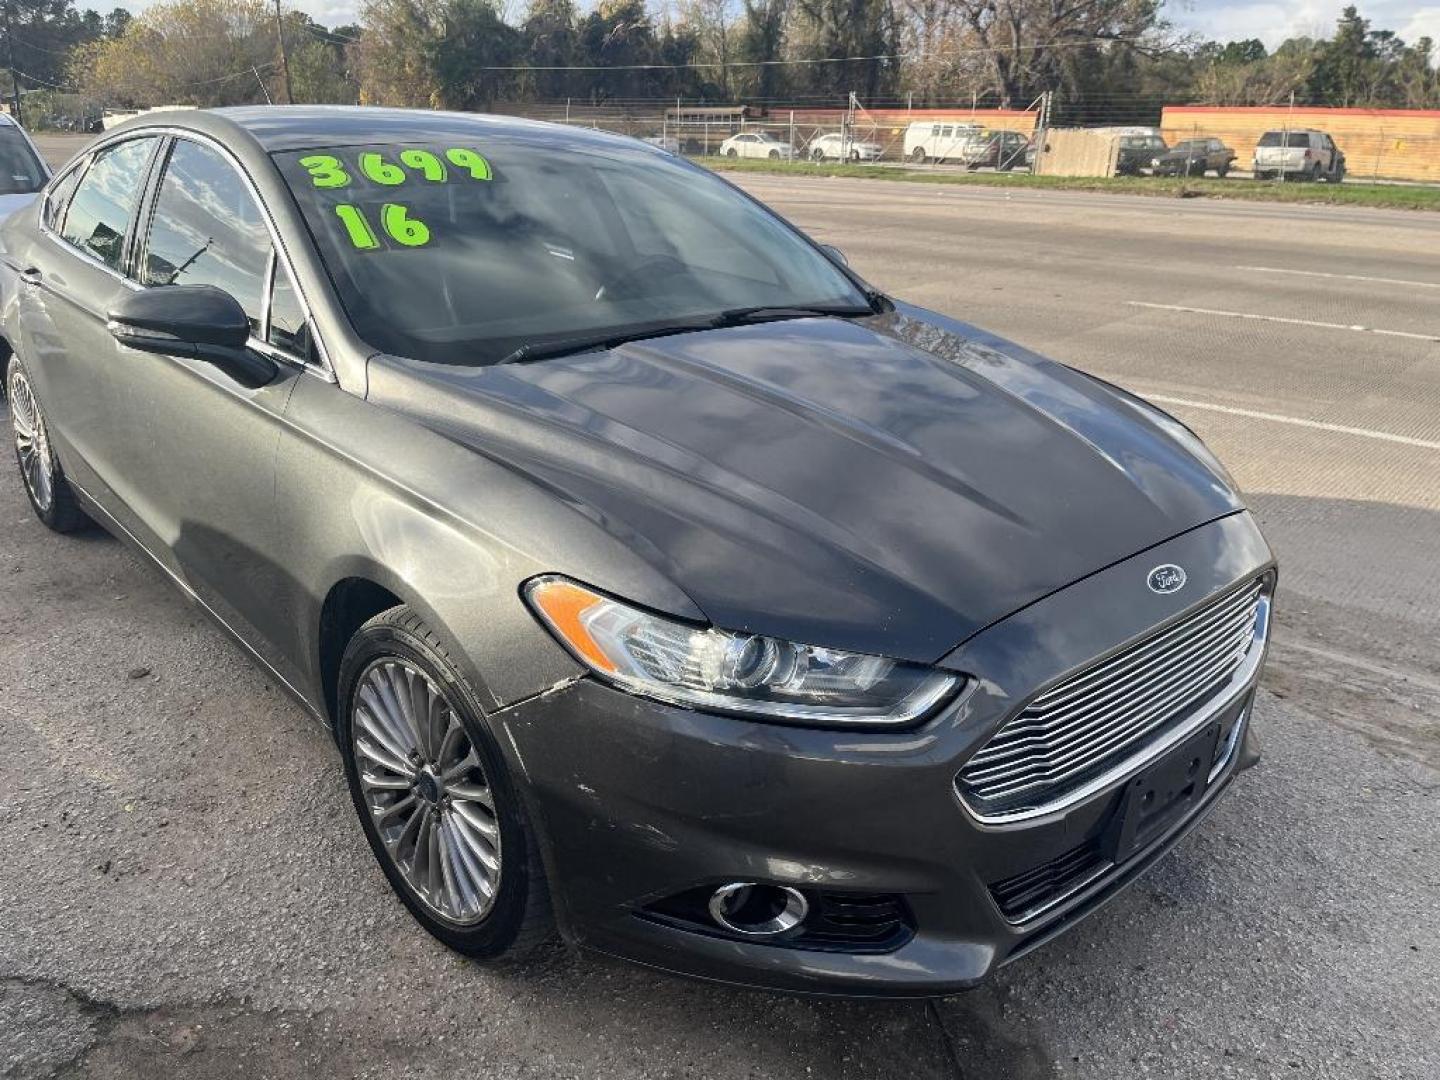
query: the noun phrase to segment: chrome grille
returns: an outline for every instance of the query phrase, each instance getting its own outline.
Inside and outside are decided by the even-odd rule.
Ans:
[[[978,812],[997,813],[1054,801],[1131,756],[1182,723],[1194,708],[1213,696],[1241,667],[1254,641],[1263,583],[1258,579],[1221,596],[1179,622],[1078,673],[1035,698],[1022,712],[1009,721],[968,761],[956,780],[961,792]]]

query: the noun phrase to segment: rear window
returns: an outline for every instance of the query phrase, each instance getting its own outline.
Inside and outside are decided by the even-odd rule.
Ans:
[[[1292,132],[1272,131],[1264,134],[1261,138],[1258,145],[1262,147],[1282,147],[1287,145],[1286,139],[1288,135],[1288,148],[1305,148],[1309,146],[1309,134],[1305,132]]]

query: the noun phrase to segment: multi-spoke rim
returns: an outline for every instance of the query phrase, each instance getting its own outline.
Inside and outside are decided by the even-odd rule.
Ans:
[[[501,837],[492,788],[458,713],[425,674],[403,659],[388,657],[370,663],[359,679],[351,714],[351,746],[364,800],[386,853],[409,887],[427,908],[454,924],[473,924],[484,918],[493,906],[501,876]]]
[[[50,449],[39,408],[27,379],[17,365],[11,369],[9,397],[15,446],[22,474],[27,487],[37,506],[42,510],[49,510],[53,497],[53,481]]]

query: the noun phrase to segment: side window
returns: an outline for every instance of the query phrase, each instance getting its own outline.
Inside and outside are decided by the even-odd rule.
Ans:
[[[125,235],[144,186],[144,172],[156,140],[152,137],[127,140],[100,152],[78,184],[65,214],[60,236],[117,271],[121,269]]]
[[[209,284],[232,295],[245,311],[257,336],[260,332],[265,273],[272,246],[260,210],[238,173],[217,151],[195,142],[179,138],[174,144],[158,192],[140,269],[140,282],[146,286]]]
[[[310,361],[314,359],[308,324],[295,287],[284,265],[277,261],[270,308],[270,323],[267,339],[268,343],[289,353],[302,360]]]
[[[937,124],[931,126],[930,133],[932,137],[938,137],[941,132],[941,126]]]
[[[83,170],[83,166],[77,165],[54,183],[47,194],[44,211],[44,221],[46,226],[52,229],[57,229],[65,208],[77,184]]]

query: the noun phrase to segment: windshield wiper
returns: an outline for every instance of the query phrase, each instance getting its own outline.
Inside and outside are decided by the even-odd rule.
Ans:
[[[499,365],[553,358],[593,350],[609,349],[630,342],[708,329],[714,329],[782,319],[826,316],[851,318],[871,315],[888,308],[869,305],[764,305],[729,309],[718,314],[698,317],[694,319],[636,327],[632,329],[522,345],[498,360]]]
[[[717,327],[737,326],[749,323],[817,316],[848,317],[861,317],[876,314],[875,309],[869,305],[761,305],[728,309],[713,317],[712,326]]]
[[[636,327],[627,331],[617,331],[537,343],[523,344],[499,360],[497,364],[504,364],[552,358],[592,350],[609,349],[628,342],[713,328],[713,317],[702,317],[692,320]]]

